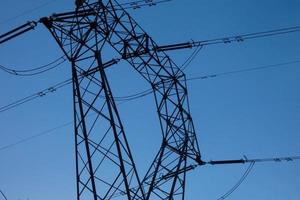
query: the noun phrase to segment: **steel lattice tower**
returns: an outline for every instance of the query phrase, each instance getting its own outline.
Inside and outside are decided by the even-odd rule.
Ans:
[[[145,200],[164,199],[184,199],[185,194],[186,172],[193,168],[194,164],[202,164],[200,153],[192,119],[190,114],[188,102],[186,80],[185,75],[175,63],[163,52],[157,50],[157,45],[151,38],[117,2],[111,0],[95,1],[76,1],[77,9],[71,12],[56,14],[41,20],[51,33],[72,65],[75,129],[77,185],[77,200],[100,199],[141,199]],[[144,178],[140,179],[134,161],[110,86],[105,72],[106,68],[117,63],[121,59],[126,60],[151,86],[153,90],[163,139],[159,150]],[[104,62],[108,46],[118,54],[120,59],[110,59]]]

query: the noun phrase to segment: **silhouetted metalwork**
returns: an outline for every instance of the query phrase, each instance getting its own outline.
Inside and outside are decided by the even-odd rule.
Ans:
[[[124,199],[124,195],[128,199],[184,199],[186,179],[186,173],[193,165],[202,163],[193,123],[189,110],[185,75],[173,61],[162,51],[158,52],[156,43],[149,36],[117,2],[108,0],[94,2],[88,1],[77,4],[76,11],[56,14],[40,20],[50,31],[72,65],[76,146],[77,180],[77,199]],[[130,63],[151,86],[153,90],[163,138],[161,146],[152,164],[142,180],[138,174],[113,96],[105,71],[104,60],[108,60],[109,66],[118,63],[118,59],[111,60],[112,50],[118,54],[120,58]]]
[[[226,198],[244,181],[256,162],[289,162],[300,159],[300,156],[257,159],[250,159],[246,158],[234,160],[214,160],[206,162],[202,161],[192,119],[189,110],[185,73],[163,52],[168,51],[223,43],[240,42],[245,40],[295,32],[300,31],[299,27],[293,27],[216,39],[159,46],[152,39],[131,17],[122,7],[122,5],[135,9],[145,5],[153,6],[157,3],[166,2],[171,0],[164,0],[155,2],[151,0],[135,2],[120,4],[112,0],[99,1],[75,0],[76,11],[56,14],[41,19],[37,22],[29,22],[10,31],[0,36],[0,44],[5,42],[31,30],[41,22],[48,28],[71,64],[72,70],[72,78],[31,96],[27,97],[7,106],[3,107],[4,111],[40,96],[44,95],[72,82],[73,86],[75,143],[76,157],[77,199],[81,200],[86,199],[105,199],[152,200],[160,199],[167,200],[184,199],[185,195],[186,173],[201,165],[221,165],[250,163],[249,167],[237,184],[219,199]],[[161,146],[144,178],[140,179],[126,136],[105,69],[118,63],[122,60],[126,60],[151,86],[155,99],[162,135],[162,141]],[[51,63],[34,69],[18,71],[1,66],[4,71],[16,75],[35,75],[50,69],[44,69],[64,57],[64,56]],[[0,194],[6,199],[4,194],[0,189]],[[22,74],[18,72],[31,72],[28,74]],[[204,76],[200,79],[208,78]],[[116,56],[112,56],[115,52]]]
[[[37,24],[37,22],[33,21],[29,22],[28,22],[8,32],[1,35],[0,36],[0,44],[12,39],[18,36],[35,28]]]

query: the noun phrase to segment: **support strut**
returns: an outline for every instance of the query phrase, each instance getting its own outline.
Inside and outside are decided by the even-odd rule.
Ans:
[[[119,194],[123,194],[129,200],[148,200],[156,199],[183,200],[185,195],[186,174],[192,165],[202,163],[201,156],[192,118],[190,114],[185,74],[180,69],[164,52],[156,50],[158,46],[154,41],[116,1],[109,0],[101,1],[87,1],[80,5],[75,11],[56,14],[46,18],[42,18],[41,22],[46,26],[68,59],[75,63],[73,76],[81,77],[75,89],[79,92],[74,94],[74,105],[76,148],[77,182],[78,200],[99,198],[100,199],[110,199],[117,198]],[[119,62],[119,60],[112,60],[103,65],[101,59],[110,55],[111,51],[107,54],[107,49],[113,50],[121,59],[126,61],[151,85],[154,95],[158,117],[161,129],[162,141],[157,154],[143,179],[139,177],[129,146],[121,120],[108,81],[105,71],[106,66],[110,66]]]

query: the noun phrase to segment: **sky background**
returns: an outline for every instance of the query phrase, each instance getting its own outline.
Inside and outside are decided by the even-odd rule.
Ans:
[[[191,111],[195,125],[202,155],[204,160],[239,159],[245,155],[249,158],[257,158],[300,155],[300,68],[299,63],[281,67],[217,77],[203,80],[188,81],[188,85]],[[53,93],[8,111],[0,113],[0,189],[5,193],[9,200],[64,200],[75,199],[75,162],[73,128],[71,124],[43,136],[9,148],[1,149],[4,146],[73,121],[71,87],[67,86]],[[300,25],[300,1],[296,0],[175,0],[165,4],[128,11],[159,45],[199,40],[256,32]],[[286,35],[244,41],[240,43],[224,44],[204,47],[185,72],[188,78],[253,67],[300,60],[300,32]],[[257,163],[248,178],[228,199],[235,200],[300,200],[300,161],[279,163]],[[155,110],[154,99],[151,95],[137,100],[120,104],[119,109],[138,169],[142,177],[158,149],[161,140],[158,121]],[[0,64],[11,68],[26,69],[48,63],[63,54],[51,36],[42,25],[32,31],[0,46]],[[233,166],[206,166],[198,168],[188,174],[186,200],[206,199],[216,200],[230,189],[239,179],[247,168],[247,164]],[[66,63],[58,68],[44,74],[32,77],[18,77],[0,71],[0,84],[1,91],[0,106],[6,105],[16,100],[35,93],[70,77],[70,65]],[[30,13],[20,16],[24,12],[48,2],[44,0],[16,0],[0,2],[0,34],[29,20],[35,20],[53,13],[73,9],[73,1],[56,0]],[[108,70],[108,76],[115,96],[130,95],[150,88],[124,61]],[[187,49],[168,53],[178,65],[182,64],[194,50]]]

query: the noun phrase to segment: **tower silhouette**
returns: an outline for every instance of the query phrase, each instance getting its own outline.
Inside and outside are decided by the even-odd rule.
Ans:
[[[144,199],[184,199],[186,179],[186,172],[193,168],[194,164],[202,164],[201,157],[192,119],[189,109],[185,74],[181,70],[163,51],[158,50],[158,46],[153,40],[116,1],[108,0],[104,1],[83,1],[77,6],[75,11],[55,14],[50,17],[42,18],[41,22],[47,27],[71,64],[72,70],[75,130],[75,139],[77,182],[77,200],[90,199]],[[156,155],[144,178],[140,178],[132,155],[108,79],[105,69],[116,64],[121,60],[125,60],[150,84],[153,91],[162,134],[161,146]],[[116,52],[120,57],[107,59],[112,51]]]

